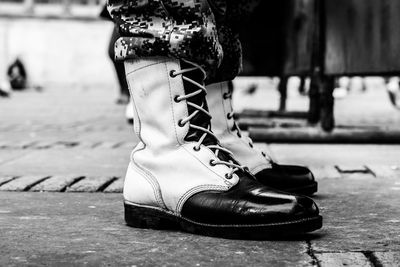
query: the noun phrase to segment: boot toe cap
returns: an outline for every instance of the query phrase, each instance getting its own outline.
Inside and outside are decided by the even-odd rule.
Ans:
[[[261,225],[283,223],[311,218],[319,216],[319,211],[317,206],[314,201],[307,197],[299,196],[277,191],[262,185],[255,181],[245,181],[241,180],[238,185],[226,192],[208,191],[198,193],[189,198],[185,203],[181,212],[182,216],[191,220],[201,223],[217,225]]]

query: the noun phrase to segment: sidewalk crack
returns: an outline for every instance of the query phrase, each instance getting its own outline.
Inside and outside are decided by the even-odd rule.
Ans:
[[[362,251],[362,252],[364,255],[371,263],[374,267],[383,267],[383,265],[375,255],[373,251]]]
[[[321,267],[321,266],[316,256],[315,257],[314,249],[313,251],[312,245],[310,240],[306,240],[307,248],[307,253],[311,258],[311,262],[312,266]]]

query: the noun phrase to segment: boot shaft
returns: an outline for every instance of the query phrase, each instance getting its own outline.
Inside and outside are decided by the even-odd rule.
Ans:
[[[229,149],[240,163],[248,167],[253,174],[267,168],[271,168],[271,164],[265,153],[254,148],[252,140],[246,136],[243,135],[239,127],[235,121],[232,103],[232,99],[233,87],[232,82],[222,82],[220,83],[212,84],[207,86],[207,100],[209,104],[209,109],[212,116],[212,128],[216,135],[220,141],[221,145]]]
[[[129,81],[129,88],[134,104],[134,128],[135,132],[139,138],[150,150],[155,152],[164,150],[184,143],[184,139],[189,130],[189,125],[177,125],[180,119],[188,116],[188,109],[186,104],[182,102],[179,106],[174,102],[174,98],[179,95],[184,95],[185,91],[182,79],[172,78],[170,74],[180,68],[179,60],[168,59],[159,57],[161,58],[145,58],[138,60],[129,60],[125,61],[126,76]]]
[[[232,92],[232,82],[221,82],[219,83],[211,84],[207,86],[207,101],[209,105],[209,109],[212,116],[212,130],[217,136],[236,135],[235,130],[235,122],[233,118],[233,110],[231,98]]]
[[[210,129],[211,125],[205,94],[204,75],[198,71],[199,67],[194,64],[168,58],[141,58],[143,59],[125,61],[126,74],[133,101],[134,115],[134,130],[140,141],[132,153],[131,160],[125,181],[124,192],[125,199],[134,203],[168,209],[174,212],[179,212],[185,200],[194,194],[207,190],[226,191],[239,182],[238,172],[244,172],[243,167],[230,157],[230,152],[219,146],[216,138]]]

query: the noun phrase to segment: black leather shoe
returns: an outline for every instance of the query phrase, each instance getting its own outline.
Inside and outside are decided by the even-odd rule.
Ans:
[[[309,197],[287,194],[264,186],[250,176],[240,177],[239,183],[227,192],[213,191],[207,191],[196,194],[188,199],[183,206],[180,216],[161,209],[135,205],[125,202],[125,219],[128,225],[135,227],[159,229],[177,229],[196,234],[235,239],[268,239],[292,234],[296,234],[314,231],[322,227],[322,220],[317,205]]]
[[[255,174],[256,179],[263,184],[270,187],[287,192],[305,195],[311,195],[317,192],[318,188],[318,183],[315,181],[314,176],[310,170],[306,167],[293,165],[282,165],[272,162],[272,168],[262,170]]]

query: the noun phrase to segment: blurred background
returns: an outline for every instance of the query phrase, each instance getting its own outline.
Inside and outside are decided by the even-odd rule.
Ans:
[[[107,48],[113,26],[110,22],[100,19],[99,15],[105,1],[93,0],[67,0],[0,0],[0,81],[6,81],[7,68],[18,56],[23,61],[29,74],[29,79],[32,84],[51,86],[91,86],[104,85],[113,86],[114,80],[114,73],[111,65],[107,57]]]
[[[400,20],[397,15],[400,10],[400,4],[395,0],[376,1],[372,0],[364,1],[356,0],[348,1],[287,0],[262,2],[256,12],[243,23],[241,33],[244,54],[242,75],[235,80],[234,107],[241,126],[257,141],[270,142],[295,142],[400,143],[399,125],[400,121],[399,108],[400,38],[396,30]],[[126,104],[128,100],[120,98],[118,79],[108,54],[113,24],[110,20],[99,17],[105,5],[105,0],[0,0],[0,95],[11,98],[8,102],[0,101],[0,108],[10,107],[11,116],[18,113],[15,107],[23,102],[17,98],[25,97],[15,91],[32,94],[25,106],[36,97],[45,103],[51,92],[60,97],[60,104],[64,94],[76,92],[77,98],[93,98],[82,93],[85,89],[94,93],[97,99],[103,97],[113,104],[116,98],[119,103]],[[10,76],[13,71],[27,79],[11,82]],[[115,107],[120,119],[125,122],[124,109]],[[87,111],[90,106],[82,104],[82,109]]]

